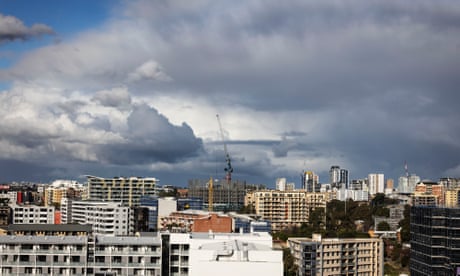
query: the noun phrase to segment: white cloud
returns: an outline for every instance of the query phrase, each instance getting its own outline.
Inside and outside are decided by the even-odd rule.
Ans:
[[[130,73],[128,77],[128,81],[151,80],[167,81],[171,81],[172,79],[171,77],[166,74],[161,66],[156,62],[152,60],[150,60],[137,67],[135,71]]]

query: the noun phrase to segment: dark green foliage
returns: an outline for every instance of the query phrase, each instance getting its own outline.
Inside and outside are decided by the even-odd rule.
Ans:
[[[284,271],[284,275],[289,276],[293,276],[297,275],[297,272],[298,268],[294,263],[294,258],[291,253],[290,250],[291,249],[285,248],[287,249],[283,249],[283,257]]]
[[[404,219],[403,219],[399,222],[399,226],[402,228],[401,231],[401,238],[402,242],[409,242],[410,240],[410,205],[406,205],[404,211]]]
[[[390,231],[391,229],[390,225],[385,221],[381,221],[377,226],[377,231]]]
[[[240,210],[238,210],[238,213],[243,214],[255,214],[256,212],[255,213],[255,208],[254,206],[250,204],[251,205],[246,205],[240,208]]]

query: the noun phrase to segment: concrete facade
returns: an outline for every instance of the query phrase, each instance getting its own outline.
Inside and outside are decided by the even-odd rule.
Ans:
[[[139,206],[140,200],[141,197],[147,195],[155,195],[156,191],[155,188],[159,180],[155,178],[150,178],[130,177],[126,178],[122,177],[109,178],[105,178],[93,176],[87,176],[88,186],[88,199],[98,201],[110,201],[119,202],[123,205],[132,207]]]
[[[272,231],[277,231],[294,226],[300,226],[303,222],[308,222],[309,216],[311,211],[317,208],[325,208],[327,203],[331,197],[331,194],[327,192],[321,193],[310,193],[304,190],[285,191],[267,190],[248,193],[245,199],[246,200],[245,205],[251,205],[254,207],[256,214],[267,220],[271,221]]]
[[[384,261],[384,248],[383,240],[376,238],[371,238],[363,239],[359,238],[353,239],[344,239],[330,238],[322,239],[320,235],[314,235],[313,238],[289,238],[288,242],[290,250],[295,260],[295,263],[298,267],[298,276],[311,275],[323,276],[342,275],[362,275],[379,276],[383,275],[384,269],[383,265]]]

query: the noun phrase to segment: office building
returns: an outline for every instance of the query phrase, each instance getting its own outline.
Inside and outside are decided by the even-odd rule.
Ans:
[[[271,221],[272,225],[272,231],[277,231],[294,226],[299,226],[303,223],[308,222],[310,212],[317,208],[325,208],[327,203],[333,196],[329,193],[310,193],[303,190],[286,191],[266,190],[248,193],[246,196],[246,205],[250,205],[255,209],[255,213],[265,219]]]
[[[298,266],[298,276],[311,275],[323,276],[334,275],[362,275],[379,276],[383,275],[384,251],[383,240],[376,238],[349,238],[345,239],[331,238],[322,238],[321,235],[314,234],[312,238],[289,238],[288,243],[291,253],[295,259],[294,263]]]
[[[159,180],[155,178],[127,177],[129,178],[122,177],[106,178],[92,176],[87,176],[88,188],[88,199],[94,201],[108,201],[119,202],[124,206],[134,207],[135,206],[139,206],[141,197],[148,195],[155,195],[155,188]]]
[[[411,208],[410,223],[411,238],[410,239],[411,250],[410,257],[410,275],[457,275],[460,270],[460,208],[452,208],[425,206],[415,206]]]

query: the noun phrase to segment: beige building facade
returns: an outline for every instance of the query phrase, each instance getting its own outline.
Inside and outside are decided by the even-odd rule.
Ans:
[[[299,226],[303,223],[308,222],[310,213],[317,208],[326,208],[326,203],[332,199],[332,194],[327,192],[321,193],[311,193],[304,190],[283,191],[273,190],[265,190],[261,191],[255,191],[247,194],[245,198],[245,206],[252,205],[256,213],[264,219],[271,221],[272,231],[277,231],[295,226]]]
[[[345,239],[331,238],[323,238],[319,235],[314,234],[312,238],[288,238],[289,247],[298,268],[298,276],[309,275],[319,275],[323,276],[334,275],[360,275],[379,276],[384,275],[384,244],[382,239],[376,238],[349,238]]]

